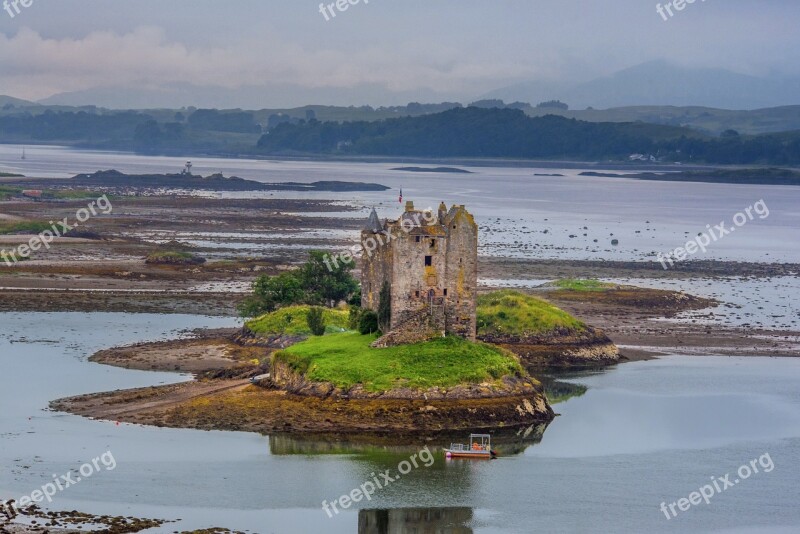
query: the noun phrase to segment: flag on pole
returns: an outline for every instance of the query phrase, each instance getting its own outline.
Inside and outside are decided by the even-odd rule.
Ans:
[[[402,188],[400,189],[399,202],[402,203],[403,199],[403,195]]]

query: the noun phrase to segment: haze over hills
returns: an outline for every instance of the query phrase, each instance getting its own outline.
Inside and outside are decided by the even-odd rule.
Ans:
[[[535,103],[555,99],[566,102],[574,109],[653,105],[698,106],[737,110],[746,110],[800,104],[800,79],[788,79],[777,75],[757,77],[721,69],[694,69],[676,66],[661,59],[622,70],[610,76],[579,83],[536,81],[524,82],[498,89],[474,98],[498,98],[509,102],[518,101]],[[169,83],[153,87],[145,87],[133,85],[97,87],[54,95],[37,102],[46,105],[86,106],[94,105],[111,109],[140,109],[193,107],[242,109],[287,108],[305,104],[348,106],[402,104],[413,101],[425,102],[464,101],[463,95],[447,94],[430,90],[394,91],[381,84],[361,84],[351,87],[310,87],[288,84],[268,84],[235,88],[185,83]]]
[[[174,109],[184,107],[235,109],[291,108],[307,104],[315,104],[333,106],[391,105],[407,103],[411,101],[439,102],[447,100],[446,95],[430,91],[391,91],[381,84],[364,84],[349,88],[311,87],[289,84],[274,84],[259,86],[245,86],[233,88],[185,83],[171,83],[153,87],[143,87],[132,85],[97,87],[75,92],[61,93],[39,100],[39,104],[78,106],[94,105],[110,109],[152,109],[161,108]]]
[[[696,69],[680,67],[663,60],[655,60],[622,70],[610,76],[575,84],[534,81],[520,83],[495,90],[483,95],[484,98],[498,98],[509,102],[513,101],[538,102],[556,99],[569,103],[573,109],[581,109],[589,107],[604,108],[651,105],[700,106],[736,110],[746,110],[800,104],[800,79],[779,76],[757,77],[721,69]]]

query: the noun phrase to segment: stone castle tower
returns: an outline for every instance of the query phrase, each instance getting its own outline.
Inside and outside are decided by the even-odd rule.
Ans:
[[[399,219],[381,222],[374,208],[361,235],[362,255],[361,261],[362,307],[377,311],[383,284],[388,283],[391,294],[391,330],[419,327],[421,319],[436,331],[475,340],[476,333],[477,261],[478,227],[473,217],[464,207],[455,205],[448,210],[443,202],[437,212],[416,210],[412,202],[407,202],[405,211]]]

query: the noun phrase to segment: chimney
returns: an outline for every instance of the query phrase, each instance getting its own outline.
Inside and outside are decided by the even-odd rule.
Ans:
[[[413,201],[407,201],[405,211],[408,212],[413,212],[414,210],[414,205]]]

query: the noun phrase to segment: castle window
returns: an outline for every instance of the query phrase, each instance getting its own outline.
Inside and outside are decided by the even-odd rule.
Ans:
[[[415,294],[416,297],[419,297],[420,295],[420,291],[416,291]]]
[[[421,240],[421,237],[420,236],[416,236],[415,242],[416,241],[418,244]]]
[[[425,256],[425,266],[432,266],[432,256]]]
[[[443,295],[446,296],[448,295],[448,290],[445,288],[443,291]]]
[[[430,247],[433,248],[436,246],[436,240],[434,239],[432,239],[430,243]]]

